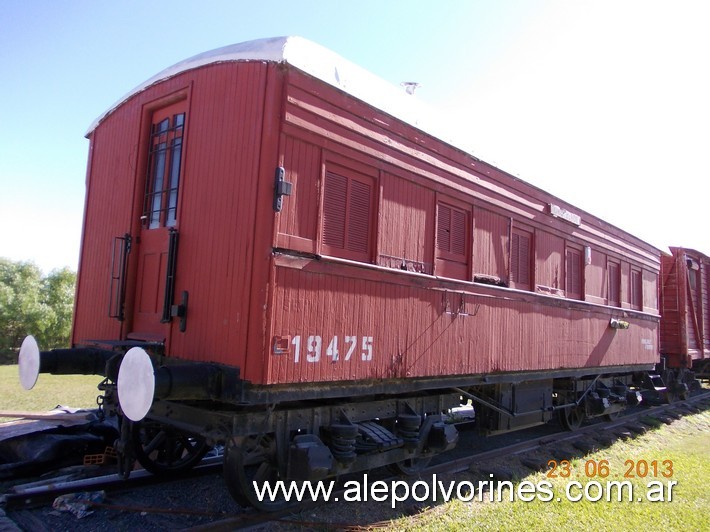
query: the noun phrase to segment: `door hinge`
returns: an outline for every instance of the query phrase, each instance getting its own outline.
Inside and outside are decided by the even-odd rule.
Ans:
[[[180,332],[185,332],[186,328],[187,313],[188,299],[188,291],[183,291],[181,298],[181,303],[177,305],[172,305],[171,310],[171,317],[176,317],[180,319],[179,326]]]
[[[290,196],[292,192],[292,183],[285,181],[285,171],[284,167],[277,167],[275,174],[274,202],[273,207],[275,212],[279,212],[282,210],[283,196]]]

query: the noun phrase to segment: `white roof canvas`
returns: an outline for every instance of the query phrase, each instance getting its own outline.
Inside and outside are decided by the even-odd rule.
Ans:
[[[170,78],[180,73],[213,63],[259,61],[287,63],[312,76],[325,82],[395,117],[435,135],[432,114],[425,105],[415,97],[406,93],[404,89],[391,84],[329,50],[304,38],[291,36],[261,39],[227,46],[199,54],[178,63],[158,73],[126,94],[92,123],[87,132],[87,136],[113,111],[130,98],[155,84]]]

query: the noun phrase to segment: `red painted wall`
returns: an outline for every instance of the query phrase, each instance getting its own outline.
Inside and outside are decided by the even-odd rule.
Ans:
[[[176,304],[184,290],[189,292],[187,331],[179,332],[176,318],[165,329],[165,350],[171,356],[193,360],[212,360],[245,367],[252,302],[265,301],[272,230],[271,194],[278,141],[278,112],[281,100],[279,71],[262,63],[212,65],[187,72],[155,85],[133,97],[112,113],[90,135],[92,157],[88,171],[86,209],[73,340],[76,345],[94,339],[121,339],[131,332],[133,299],[136,288],[136,267],[147,162],[145,146],[152,112],[173,100],[187,99],[187,112],[178,213],[179,246],[175,284]],[[125,322],[108,318],[108,293],[112,239],[125,233],[134,235],[134,248],[130,255]],[[259,209],[260,201],[268,206]]]
[[[659,267],[659,251],[583,212],[580,227],[549,216],[549,203],[562,203],[555,198],[342,95],[298,73],[289,74],[282,154],[287,176],[300,183],[306,181],[314,200],[305,199],[303,186],[284,202],[284,211],[277,216],[278,246],[288,249],[294,235],[299,237],[297,251],[319,250],[319,213],[308,210],[309,226],[317,229],[304,232],[298,210],[315,204],[321,189],[315,161],[320,161],[319,175],[327,173],[330,161],[343,156],[378,172],[380,192],[376,253],[368,267],[348,265],[338,260],[277,257],[274,286],[268,382],[307,382],[634,364],[654,364],[658,358],[657,279]],[[450,202],[472,212],[470,254],[471,272],[509,280],[510,225],[524,227],[534,234],[533,291],[546,296],[477,285],[471,282],[453,283],[410,272],[442,275],[441,261],[435,260],[436,201]],[[585,268],[587,303],[569,303],[564,297],[565,245],[591,246],[592,263]],[[607,301],[606,264],[610,255],[622,265],[621,309],[603,308]],[[644,271],[645,314],[630,311],[629,272],[631,264]],[[630,330],[616,332],[608,327],[611,316],[631,321]],[[363,343],[372,345],[373,359],[363,359]],[[304,177],[304,167],[309,166],[311,174]],[[307,152],[292,147],[308,146]]]
[[[662,286],[661,309],[663,318],[661,329],[661,351],[667,358],[670,367],[690,367],[693,360],[710,358],[710,258],[694,250],[675,247],[670,247],[671,255],[662,254]],[[695,276],[694,290],[689,279],[691,275]],[[687,267],[690,259],[692,268]]]
[[[137,284],[135,249],[129,264],[125,323],[108,317],[109,260],[113,238],[127,233],[139,237],[147,159],[145,144],[153,111],[178,99],[186,100],[187,113],[177,229],[180,236],[175,288],[176,304],[183,290],[189,292],[187,329],[180,333],[177,318],[165,327],[165,350],[170,357],[240,366],[243,377],[257,384],[326,381],[655,363],[658,350],[657,288],[658,250],[564,202],[287,66],[250,62],[213,64],[185,72],[138,93],[105,118],[92,133],[83,246],[80,266],[74,344],[91,339],[124,339],[131,331],[131,311]],[[324,178],[332,170],[355,172],[374,186],[366,264],[350,264],[322,256]],[[437,203],[441,201],[465,209],[468,239],[464,269],[437,264]],[[535,255],[531,262],[533,286],[526,292],[473,283],[476,273],[510,282],[510,229],[525,226],[533,236]],[[622,309],[606,309],[605,269],[608,256],[644,271],[644,313],[629,310],[629,297],[622,294]],[[564,300],[564,266],[566,245],[592,248],[592,263],[585,267],[585,302]],[[275,167],[282,166],[293,189],[279,214],[272,211]],[[550,202],[582,216],[579,225],[550,215]],[[611,316],[627,319],[632,325],[626,332],[609,329]],[[441,275],[459,278],[457,282],[438,279]]]
[[[278,258],[273,321],[273,336],[289,347],[288,351],[270,356],[269,383],[334,381],[543,370],[654,363],[658,358],[657,319],[641,315],[627,318],[631,325],[627,331],[609,328],[610,317],[620,317],[620,313],[605,308],[512,290],[469,284],[465,286],[412,274],[403,274],[340,264],[324,260]],[[338,357],[328,352],[328,346],[337,346]],[[364,344],[372,345],[372,356],[365,350]]]

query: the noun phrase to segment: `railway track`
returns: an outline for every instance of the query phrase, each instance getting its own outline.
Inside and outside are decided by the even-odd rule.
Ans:
[[[527,437],[522,441],[508,442],[491,449],[463,456],[467,445],[476,445],[476,437],[468,434],[456,453],[447,453],[447,458],[421,470],[416,478],[421,479],[454,474],[473,470],[497,480],[509,480],[510,472],[503,468],[489,466],[497,461],[516,460],[529,470],[545,470],[548,461],[529,457],[542,449],[550,449],[544,454],[560,459],[559,450],[566,444],[581,456],[598,448],[602,448],[621,438],[628,438],[645,432],[655,425],[671,422],[675,419],[710,408],[710,391],[706,391],[681,402],[647,408],[638,408],[615,420],[589,424],[573,432],[562,431]],[[1,497],[5,510],[25,528],[35,528],[39,523],[32,523],[32,508],[46,507],[60,495],[81,492],[89,493],[103,490],[109,494],[136,493],[139,501],[141,489],[161,489],[174,482],[191,482],[200,477],[217,476],[221,470],[221,456],[210,456],[185,475],[170,480],[152,475],[141,470],[133,472],[127,481],[114,474],[80,479],[59,478],[15,486]],[[300,517],[294,521],[293,510],[272,514],[263,514],[252,511],[236,511],[226,515],[219,509],[196,509],[186,501],[182,508],[179,503],[161,507],[154,504],[94,503],[87,504],[95,509],[124,514],[136,513],[142,515],[150,513],[186,517],[195,530],[229,530],[250,527],[272,521],[308,526],[305,514],[323,502],[311,502],[299,507]],[[389,484],[402,477],[389,476],[386,470],[368,472],[371,482],[381,481]],[[331,500],[342,496],[344,492],[343,483],[349,479],[343,479],[332,494]],[[364,478],[356,475],[352,479]]]
[[[60,495],[76,492],[87,492],[97,490],[103,490],[107,491],[131,489],[142,486],[157,485],[167,481],[164,477],[156,476],[144,470],[140,469],[133,472],[127,480],[116,474],[111,474],[75,479],[67,477],[55,478],[48,482],[42,481],[16,486],[1,497],[7,510],[35,507],[50,503]],[[198,466],[179,475],[180,479],[189,478],[219,472],[221,468],[221,456],[205,458]]]
[[[612,444],[615,440],[635,437],[662,424],[669,424],[685,415],[689,415],[710,409],[710,391],[705,391],[684,401],[670,404],[636,409],[615,420],[593,423],[584,426],[572,432],[561,431],[535,437],[527,438],[523,441],[458,458],[450,459],[424,469],[417,475],[417,479],[426,479],[436,475],[453,475],[476,468],[480,472],[497,480],[513,480],[507,471],[499,468],[491,468],[486,465],[497,460],[523,457],[521,463],[531,472],[547,470],[548,460],[525,459],[525,455],[553,446],[557,448],[564,443],[569,443],[577,452],[581,456]],[[235,516],[192,530],[232,530],[251,527],[257,524],[278,520],[288,524],[323,526],[323,523],[311,523],[304,521],[295,521],[291,518],[292,512],[283,512],[278,515]],[[388,484],[403,477],[399,476],[384,476],[376,478]],[[344,494],[345,490],[341,488],[332,495],[336,499]],[[561,459],[561,455],[552,449],[547,455]],[[318,503],[309,503],[306,508],[316,507]],[[596,442],[591,445],[588,441],[591,435]],[[566,459],[574,458],[568,453],[563,453]],[[347,528],[339,525],[338,529]]]

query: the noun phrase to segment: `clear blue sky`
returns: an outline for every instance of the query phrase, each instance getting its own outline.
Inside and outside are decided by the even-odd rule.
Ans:
[[[710,83],[708,70],[710,3],[702,1],[579,0],[323,1],[99,1],[1,0],[0,5],[0,255],[16,260],[33,260],[46,271],[66,265],[77,268],[88,142],[83,136],[92,121],[125,93],[162,69],[195,54],[229,44],[270,36],[298,35],[317,42],[391,82],[418,81],[417,97],[452,117],[452,128],[465,137],[476,155],[631,232],[657,246],[686,245],[710,254],[710,235],[706,220],[710,174],[705,156],[710,146]],[[668,222],[660,223],[662,212],[671,215]]]

